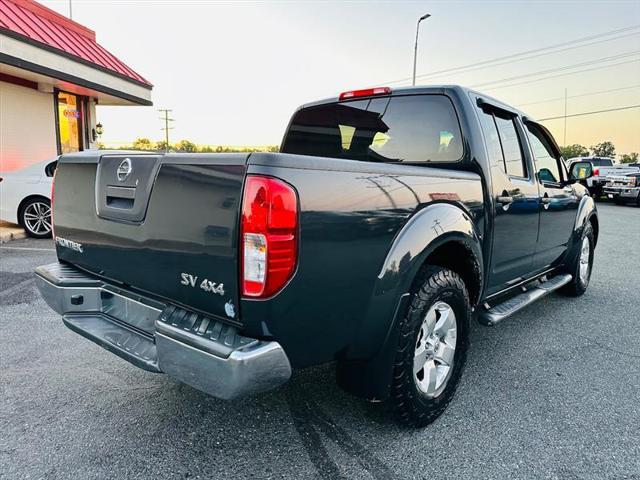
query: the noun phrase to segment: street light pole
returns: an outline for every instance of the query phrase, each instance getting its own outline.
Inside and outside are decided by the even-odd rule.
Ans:
[[[415,86],[416,80],[417,53],[418,47],[418,41],[419,29],[421,21],[426,19],[430,17],[432,15],[428,14],[426,14],[419,18],[419,19],[417,23],[416,31],[416,35],[414,49],[414,55],[412,85]]]

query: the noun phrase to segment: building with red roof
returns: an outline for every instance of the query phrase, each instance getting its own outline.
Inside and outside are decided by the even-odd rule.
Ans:
[[[95,32],[55,12],[32,0],[0,0],[0,172],[13,170],[52,158],[59,154],[95,148],[100,128],[96,128],[96,105],[152,105],[151,94],[153,86],[150,82],[99,44]]]

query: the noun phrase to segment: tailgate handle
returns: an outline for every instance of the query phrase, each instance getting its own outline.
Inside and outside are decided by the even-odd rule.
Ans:
[[[106,193],[107,197],[112,197],[130,199],[135,199],[136,187],[125,187],[111,186],[107,186]]]
[[[136,191],[136,187],[129,187],[107,186],[106,189],[106,205],[112,208],[129,209],[133,208]]]

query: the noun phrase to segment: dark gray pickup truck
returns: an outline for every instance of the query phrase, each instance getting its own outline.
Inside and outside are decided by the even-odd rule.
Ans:
[[[271,389],[287,381],[295,369],[335,361],[338,383],[346,390],[371,401],[387,401],[400,420],[415,427],[429,424],[445,409],[459,383],[469,344],[469,319],[491,326],[558,288],[571,295],[581,295],[588,286],[599,227],[595,204],[580,182],[591,176],[591,164],[577,161],[568,172],[550,132],[529,117],[485,95],[456,86],[395,89],[381,88],[347,92],[335,98],[302,106],[292,117],[279,153],[229,154],[163,154],[132,152],[85,152],[62,156],[55,176],[53,217],[58,263],[37,268],[39,291],[69,328],[142,369],[165,373],[200,390],[225,399]]]

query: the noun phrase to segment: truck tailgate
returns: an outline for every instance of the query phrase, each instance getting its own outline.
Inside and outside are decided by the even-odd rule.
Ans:
[[[58,167],[55,184],[54,224],[58,257],[100,277],[185,307],[237,322],[238,288],[238,253],[237,240],[242,189],[248,154],[171,154],[163,155],[84,152],[62,158]]]

